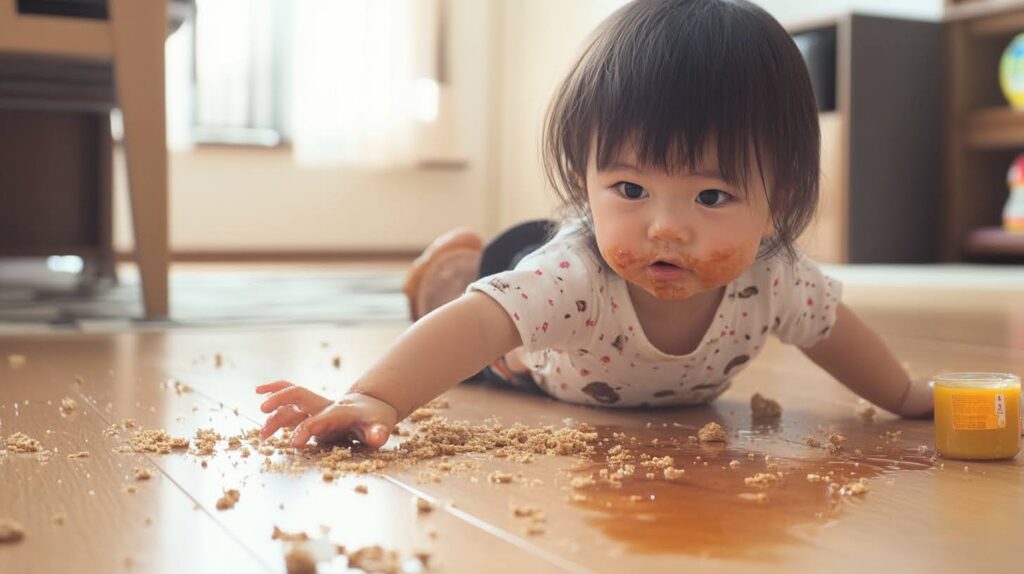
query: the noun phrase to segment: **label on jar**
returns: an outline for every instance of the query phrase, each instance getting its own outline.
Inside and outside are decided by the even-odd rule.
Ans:
[[[968,393],[951,393],[951,399],[953,428],[957,430],[988,430],[1006,427],[1006,399],[1003,393],[986,394]]]

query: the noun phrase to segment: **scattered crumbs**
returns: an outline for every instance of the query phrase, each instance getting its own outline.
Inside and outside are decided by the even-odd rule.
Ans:
[[[240,451],[240,454],[242,458],[248,458],[251,454],[251,450],[247,447],[242,447]]]
[[[923,454],[927,453],[928,449],[928,446],[922,444],[917,447],[917,449],[918,453]]]
[[[223,510],[232,509],[240,499],[240,492],[235,489],[229,489],[216,501],[216,508],[219,510]]]
[[[430,501],[420,497],[416,497],[415,502],[416,509],[418,513],[429,513],[435,509],[436,505]]]
[[[829,478],[816,473],[809,473],[805,475],[808,482],[814,483],[829,482]]]
[[[367,494],[368,492],[368,487],[364,484],[359,484],[355,486],[354,491],[357,493],[363,494]]]
[[[511,473],[496,470],[488,475],[488,481],[492,483],[498,484],[502,484],[511,483],[514,477]]]
[[[214,356],[214,363],[216,368],[218,368],[222,367],[223,363],[223,357],[220,353],[216,353]]]
[[[163,454],[168,454],[174,449],[187,449],[189,445],[189,439],[180,437],[172,437],[165,430],[145,429],[136,432],[129,440],[127,446],[118,447],[118,452],[152,453]],[[134,422],[129,419],[124,422],[126,428],[135,427]]]
[[[304,542],[298,542],[289,544],[285,552],[284,558],[287,574],[316,574],[317,568],[317,561]]]
[[[741,464],[740,462],[736,460],[731,460],[728,466],[733,469],[738,468]]]
[[[325,469],[322,474],[322,480],[325,482],[331,482],[336,479],[340,475],[337,471],[330,469]]]
[[[8,354],[7,359],[10,368],[15,369],[19,369],[25,366],[27,362],[27,356],[20,354]]]
[[[724,428],[719,424],[715,422],[710,422],[703,426],[698,432],[698,437],[699,441],[704,443],[713,442],[726,442],[726,434]]]
[[[9,519],[0,518],[0,543],[13,543],[21,541],[25,535],[25,530],[19,523]]]
[[[137,491],[137,487],[133,485],[125,485],[123,488],[124,492],[128,494],[135,494]]]
[[[750,404],[752,417],[755,419],[777,419],[781,417],[782,409],[781,405],[775,400],[764,397],[756,392],[751,398]]]
[[[864,399],[859,399],[855,408],[855,414],[865,423],[869,423],[873,422],[877,412],[874,406],[869,402]]]
[[[136,480],[140,481],[144,480],[148,480],[152,477],[151,470],[147,467],[133,467],[132,471]]]
[[[177,380],[173,380],[173,387],[176,393],[180,395],[183,394],[190,393],[193,391],[192,387]]]
[[[14,453],[28,453],[41,451],[42,447],[40,442],[20,432],[17,432],[7,437],[5,445],[8,451]]]
[[[435,417],[439,413],[434,409],[425,407],[421,407],[410,414],[406,419],[412,422],[420,422]]]
[[[820,440],[813,436],[808,436],[805,440],[805,445],[815,448],[821,448],[822,444]]]
[[[87,451],[82,451],[66,455],[68,459],[88,458],[91,454]]]
[[[767,496],[764,492],[758,493],[748,493],[739,493],[738,497],[743,500],[749,501],[757,503],[763,503],[767,500]]]
[[[332,365],[335,369],[340,369],[341,367],[341,357],[339,356],[334,356],[331,361]]]
[[[679,479],[683,477],[685,473],[685,469],[677,469],[672,467],[664,468],[664,478],[668,480],[675,480]]]
[[[60,411],[62,415],[67,416],[71,414],[77,407],[77,402],[73,398],[69,397],[64,397],[61,401]]]
[[[777,482],[779,479],[777,475],[769,473],[757,473],[753,476],[744,478],[744,483],[748,486],[766,487]]]

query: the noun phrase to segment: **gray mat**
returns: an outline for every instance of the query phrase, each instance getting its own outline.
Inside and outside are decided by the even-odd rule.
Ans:
[[[0,267],[0,332],[71,330],[110,330],[179,327],[206,327],[317,324],[349,325],[362,323],[403,322],[408,321],[406,301],[400,290],[403,274],[399,272],[256,272],[172,271],[170,280],[171,316],[170,320],[153,322],[142,319],[141,289],[135,276],[124,276],[117,282],[83,282],[76,274],[41,271],[24,263],[13,265],[9,262]]]

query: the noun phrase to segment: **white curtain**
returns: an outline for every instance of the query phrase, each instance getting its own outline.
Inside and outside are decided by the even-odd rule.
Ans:
[[[436,118],[437,100],[438,12],[436,0],[302,0],[294,3],[293,47],[291,65],[290,133],[296,160],[307,165],[343,165],[371,169],[399,168],[413,165],[419,156],[418,144],[420,124]]]

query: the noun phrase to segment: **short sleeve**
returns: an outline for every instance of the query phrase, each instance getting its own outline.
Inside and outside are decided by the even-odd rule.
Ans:
[[[574,338],[586,332],[588,323],[592,324],[597,304],[594,284],[588,265],[588,260],[568,250],[542,248],[543,252],[532,254],[521,261],[514,269],[479,279],[467,288],[467,292],[478,291],[488,295],[501,305],[512,319],[521,336],[524,348],[529,352],[566,348]]]
[[[840,282],[824,274],[812,260],[802,256],[794,263],[780,262],[776,264],[772,289],[774,306],[773,332],[783,342],[803,348],[811,347],[828,335],[835,323],[837,311],[841,300],[842,286]]]

